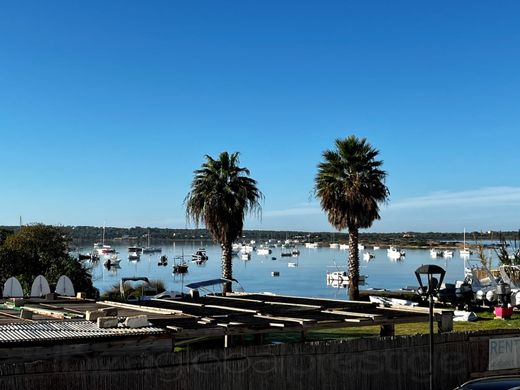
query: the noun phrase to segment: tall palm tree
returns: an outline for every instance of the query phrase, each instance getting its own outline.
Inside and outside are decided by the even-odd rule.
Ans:
[[[350,299],[355,300],[359,299],[359,261],[358,240],[360,228],[369,228],[375,220],[380,219],[379,210],[379,204],[388,201],[389,191],[385,184],[386,172],[381,169],[383,162],[376,159],[380,152],[369,144],[365,138],[360,139],[353,135],[344,139],[336,139],[335,144],[335,150],[327,150],[322,154],[323,160],[318,166],[318,171],[315,178],[315,194],[319,198],[322,209],[327,213],[329,222],[338,230],[348,228],[349,240],[349,247],[348,268],[350,280],[349,285],[349,293]]]
[[[191,186],[191,190],[186,196],[184,202],[186,206],[186,215],[188,220],[192,220],[197,225],[204,224],[213,238],[220,243],[222,251],[221,259],[222,277],[226,279],[232,279],[232,243],[242,235],[244,219],[247,213],[261,214],[260,200],[264,197],[257,187],[257,182],[249,177],[250,173],[248,169],[239,166],[239,153],[222,152],[217,160],[208,155],[204,156],[206,160],[199,169],[194,171],[194,176]],[[231,283],[225,283],[223,292],[231,292]]]

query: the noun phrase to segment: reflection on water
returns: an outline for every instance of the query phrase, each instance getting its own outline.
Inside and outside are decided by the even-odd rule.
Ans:
[[[284,257],[281,248],[273,248],[271,254],[261,256],[253,252],[249,260],[244,260],[239,256],[233,257],[233,275],[248,292],[271,292],[279,294],[326,297],[332,298],[340,296],[346,296],[345,291],[337,293],[343,287],[342,283],[327,286],[327,271],[347,271],[348,252],[344,250],[327,248],[310,249],[301,247],[299,257]],[[128,246],[114,246],[122,260],[117,267],[105,268],[103,259],[95,263],[85,262],[92,270],[94,285],[103,292],[120,282],[121,277],[133,277],[144,276],[156,280],[162,280],[168,290],[182,290],[186,284],[198,281],[221,277],[221,251],[218,245],[205,245],[209,260],[200,265],[190,261],[192,256],[202,245],[198,243],[182,245],[177,243],[176,246],[163,247],[162,253],[142,254],[139,260],[128,261]],[[417,285],[414,272],[421,264],[438,264],[447,271],[445,281],[451,283],[464,278],[464,261],[456,251],[452,258],[431,258],[429,250],[413,249],[405,250],[406,256],[397,259],[388,257],[386,249],[370,251],[375,256],[368,261],[360,260],[360,274],[367,276],[366,284],[360,288],[375,288],[396,289]],[[190,265],[187,274],[173,274],[174,261],[170,261],[166,267],[158,265],[161,255],[166,255],[170,260],[182,255]],[[81,252],[88,252],[92,248],[84,248]],[[279,277],[272,277],[273,273],[278,273]],[[476,259],[476,255],[471,256]]]

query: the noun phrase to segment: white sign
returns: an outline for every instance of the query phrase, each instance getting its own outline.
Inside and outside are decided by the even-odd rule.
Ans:
[[[498,370],[520,368],[520,336],[515,338],[505,338],[489,339],[489,370]]]

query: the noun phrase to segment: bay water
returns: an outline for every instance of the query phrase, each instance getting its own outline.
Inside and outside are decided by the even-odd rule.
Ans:
[[[349,295],[346,288],[327,286],[327,272],[347,271],[348,251],[329,248],[309,248],[299,247],[300,255],[296,257],[281,257],[282,248],[272,248],[272,254],[261,256],[253,252],[250,260],[243,260],[238,256],[233,257],[233,275],[246,292],[268,292],[279,294],[313,297],[344,299]],[[221,246],[199,242],[185,243],[162,246],[162,253],[142,254],[139,261],[128,261],[128,245],[113,245],[121,259],[120,267],[107,269],[103,264],[103,258],[97,263],[86,262],[85,266],[91,268],[94,285],[102,293],[119,284],[122,277],[147,277],[151,280],[161,280],[168,291],[187,291],[186,284],[221,277]],[[407,287],[418,286],[414,271],[423,264],[436,264],[446,270],[445,283],[452,283],[463,279],[465,261],[456,250],[451,258],[432,258],[428,249],[405,249],[405,256],[397,260],[388,257],[386,247],[378,250],[368,250],[376,256],[369,261],[364,261],[362,254],[366,251],[360,250],[360,274],[367,276],[365,284],[359,289],[379,289],[396,290]],[[186,274],[173,274],[174,257],[183,255],[190,268]],[[200,247],[205,247],[209,259],[201,266],[191,261],[191,254],[196,252]],[[162,266],[157,264],[161,255],[168,256],[168,266]],[[470,257],[470,261],[479,261],[475,253]],[[83,248],[81,252],[88,252],[92,248]],[[272,276],[276,272],[280,276]],[[488,256],[494,256],[490,251]]]

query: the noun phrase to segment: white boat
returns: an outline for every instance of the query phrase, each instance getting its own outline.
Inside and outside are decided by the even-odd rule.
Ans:
[[[128,260],[132,261],[136,261],[140,260],[140,253],[134,251],[130,251],[128,254]]]
[[[368,261],[374,258],[375,256],[375,255],[369,252],[364,252],[363,255],[363,260]]]
[[[393,246],[390,246],[387,250],[387,255],[391,258],[399,258],[405,256],[405,252]]]
[[[374,245],[373,250],[378,250],[381,248],[379,246],[375,246]]]
[[[342,250],[348,250],[349,248],[348,244],[340,244],[339,249]]]
[[[350,278],[347,271],[334,271],[330,272],[327,272],[327,283],[335,281],[342,283],[349,283],[350,279]],[[360,273],[359,278],[359,283],[365,283],[366,279],[369,276],[365,275],[361,275]]]
[[[95,243],[94,246],[94,253],[101,256],[108,255],[116,252],[110,245],[106,245],[101,243]]]
[[[200,249],[195,252],[197,253],[192,254],[192,262],[196,262],[197,264],[201,264],[208,260],[208,257],[204,248],[200,248]]]
[[[438,251],[437,249],[433,248],[431,249],[430,250],[430,256],[433,258],[441,257],[442,255],[442,251]]]
[[[305,247],[307,248],[314,249],[318,248],[318,243],[314,242],[313,243],[307,242],[309,243],[305,243]]]
[[[247,244],[242,244],[240,248],[240,253],[252,253],[255,249],[256,248],[251,245]]]
[[[128,252],[130,252],[135,253],[140,255],[143,251],[143,248],[141,247],[136,246],[132,246],[128,248]]]
[[[94,243],[94,252],[92,253],[95,253],[101,256],[107,255],[117,252],[110,245],[106,245],[105,242],[105,226],[103,226],[102,233],[102,242],[100,243]]]
[[[365,246],[361,244],[358,244],[358,250],[364,250],[365,248]]]
[[[459,253],[462,258],[463,257],[469,257],[472,253],[472,251],[466,248],[459,250]]]
[[[108,259],[112,265],[119,264],[121,260],[121,258],[119,258],[117,253],[113,253],[115,254],[110,255]]]
[[[298,263],[296,262],[288,262],[288,267],[297,267],[298,265]]]
[[[245,253],[241,253],[240,257],[242,261],[243,260],[246,261],[251,260],[251,253],[247,252],[243,252]]]
[[[453,257],[453,251],[451,250],[445,250],[442,252],[442,256],[445,258],[449,258]]]
[[[259,247],[261,248],[258,248],[256,252],[257,252],[258,255],[268,255],[272,253],[272,250],[269,248],[263,247]]]
[[[329,247],[332,249],[339,249],[340,244],[338,243],[330,243]]]

